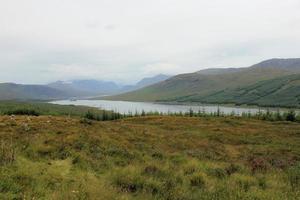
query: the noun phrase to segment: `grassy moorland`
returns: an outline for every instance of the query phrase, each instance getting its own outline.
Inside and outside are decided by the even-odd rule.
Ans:
[[[267,199],[299,199],[300,193],[300,123],[294,122],[274,122],[234,117],[209,117],[153,116],[135,117],[111,121],[84,121],[77,117],[57,116],[5,116],[0,116],[0,199],[142,199]]]
[[[95,108],[83,106],[63,105],[57,105],[48,103],[38,102],[6,101],[0,101],[0,115],[13,115],[11,114],[20,115],[37,115],[35,116],[43,115],[62,116],[79,117],[83,117],[86,113],[91,112],[95,114],[100,115],[105,111]]]

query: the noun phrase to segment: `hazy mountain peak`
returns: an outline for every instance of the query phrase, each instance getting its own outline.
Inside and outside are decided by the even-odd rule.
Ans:
[[[171,77],[168,75],[163,74],[159,74],[157,75],[152,77],[148,77],[144,78],[137,83],[136,86],[140,88],[143,87],[151,85],[165,80]]]
[[[255,68],[270,68],[274,69],[291,70],[300,70],[300,58],[294,58],[284,59],[278,58],[274,58],[272,59],[266,60],[252,66],[250,67]]]
[[[241,68],[209,68],[201,70],[200,70],[196,72],[197,74],[210,75],[225,74],[230,73],[237,72],[241,70]]]

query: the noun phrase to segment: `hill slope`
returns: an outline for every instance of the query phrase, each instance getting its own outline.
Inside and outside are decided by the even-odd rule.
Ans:
[[[144,78],[138,82],[134,85],[126,85],[122,87],[119,91],[119,93],[122,93],[132,91],[143,88],[143,87],[147,87],[147,86],[161,82],[169,78],[170,78],[170,76],[162,74],[160,74],[152,77],[148,77]]]
[[[72,94],[67,92],[41,85],[25,85],[10,83],[1,83],[0,86],[0,100],[29,100],[27,99],[36,100],[44,100],[51,99],[64,98],[72,96]]]
[[[152,77],[145,78],[140,81],[136,84],[136,87],[139,88],[145,87],[159,82],[166,80],[169,78],[170,78],[170,76],[162,74],[157,75]]]
[[[107,99],[118,100],[145,101],[175,101],[179,100],[184,101],[195,101],[200,102],[203,98],[224,90],[233,89],[244,87],[254,84],[260,81],[268,80],[300,72],[300,59],[272,59],[252,66],[247,68],[239,68],[239,70],[235,70],[231,73],[225,70],[225,73],[221,73],[219,69],[217,73],[210,74],[198,72],[194,73],[177,75],[167,80],[157,84],[135,91],[111,97]]]
[[[207,96],[202,97],[198,96],[192,96],[188,97],[178,98],[177,101],[199,101],[203,103],[228,103],[243,104],[265,106],[281,106],[300,107],[300,74],[294,74],[296,75],[291,75],[273,79],[259,82],[255,84],[235,89],[226,89]]]

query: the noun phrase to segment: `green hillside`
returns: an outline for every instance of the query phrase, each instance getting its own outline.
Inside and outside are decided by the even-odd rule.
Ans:
[[[184,97],[176,99],[178,101],[199,101],[203,103],[226,103],[243,104],[265,106],[281,106],[300,107],[300,74],[296,74],[273,79],[265,81],[262,81],[252,85],[235,89],[228,89],[220,91],[208,96],[197,96]]]
[[[106,97],[107,99],[116,100],[145,101],[176,101],[213,102],[223,103],[232,102],[239,102],[237,101],[227,101],[228,97],[223,99],[216,94],[226,91],[234,91],[239,88],[248,87],[261,81],[265,81],[286,76],[289,75],[299,73],[300,69],[300,59],[272,59],[274,60],[265,61],[248,68],[239,68],[239,70],[234,71],[230,72],[223,70],[219,73],[201,73],[201,71],[194,73],[178,75],[160,83],[135,91],[111,97]],[[295,99],[293,103],[286,101],[285,105],[295,105]],[[272,101],[265,104],[275,105]],[[213,99],[218,96],[218,100]],[[247,94],[244,98],[248,98]]]
[[[240,86],[245,86],[256,82],[262,80],[267,80],[275,77],[279,77],[284,74],[289,74],[289,71],[279,70],[275,69],[271,71],[262,69],[251,69],[247,70],[244,70],[240,72],[228,74],[207,75],[196,73],[184,74],[173,77],[163,82],[135,91],[107,98],[117,100],[151,101],[164,100],[171,100],[178,97],[183,96],[204,95],[208,95],[221,90],[228,88],[232,88]]]

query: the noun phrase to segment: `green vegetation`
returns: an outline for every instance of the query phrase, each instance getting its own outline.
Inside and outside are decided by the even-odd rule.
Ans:
[[[155,112],[128,113],[127,115],[80,106],[63,106],[44,103],[16,102],[0,102],[0,177],[0,199],[186,199],[190,200],[207,199],[296,199],[300,193],[300,150],[299,139],[300,121],[299,115],[292,110],[285,113],[275,112],[260,112],[256,114],[244,113],[240,116],[233,114],[225,116],[219,109],[216,113],[195,112],[191,110],[185,113],[170,113],[166,114]]]
[[[300,144],[299,136],[300,124],[286,121],[275,122],[258,120],[252,118],[228,116],[221,117],[207,116],[189,117],[191,113],[186,116],[147,116],[145,112],[143,116],[127,118],[113,121],[94,121],[90,123],[82,123],[83,119],[64,116],[0,116],[0,199],[189,199],[298,199],[300,192]],[[43,106],[38,113],[46,113]],[[71,110],[85,109],[80,107]]]
[[[100,113],[97,113],[99,114],[89,111],[84,115],[84,118],[91,120],[103,121],[107,121],[119,119],[123,118],[124,116],[118,113],[112,112],[108,112],[104,110]]]
[[[112,111],[100,110],[96,108],[88,107],[84,106],[62,105],[57,105],[48,103],[36,102],[26,102],[0,101],[0,115],[20,115],[37,116],[42,115],[61,116],[78,117],[82,118],[81,122],[89,124],[92,123],[90,120],[103,121],[114,120],[123,118],[124,116],[118,113]]]
[[[45,100],[61,98],[66,98],[70,97],[71,94],[67,91],[63,91],[52,88],[42,85],[25,85],[9,83],[0,83],[0,100]]]
[[[297,114],[294,110],[290,110],[285,112],[280,112],[279,110],[276,112],[272,112],[268,110],[266,112],[262,112],[260,111],[256,113],[251,113],[247,112],[240,115],[236,114],[233,112],[229,114],[225,114],[218,109],[216,112],[207,113],[204,111],[199,110],[198,112],[194,112],[191,108],[188,112],[182,113],[184,112],[174,113],[170,112],[166,113],[152,112],[148,112],[142,111],[141,113],[137,113],[133,114],[132,113],[126,114],[121,115],[117,113],[112,113],[109,117],[103,118],[106,116],[96,116],[92,113],[88,112],[84,117],[91,120],[103,121],[110,120],[135,117],[154,116],[162,116],[185,117],[207,117],[205,118],[212,117],[234,117],[252,119],[262,120],[269,121],[283,121],[300,122],[300,114]],[[107,119],[105,120],[102,119]]]
[[[78,117],[82,117],[87,114],[85,113],[91,112],[95,115],[100,115],[104,113],[102,112],[110,113],[112,112],[103,111],[96,108],[93,108],[84,106],[62,105],[58,105],[40,102],[28,102],[6,101],[0,101],[0,115],[6,114],[9,115],[13,115],[11,114],[18,115],[44,115],[61,116],[61,115]]]
[[[33,109],[21,108],[17,108],[19,109],[9,110],[7,111],[2,114],[9,115],[27,115],[38,116],[41,114],[39,113]]]
[[[209,103],[233,103],[239,105],[244,104],[251,105],[266,106],[295,107],[300,107],[300,74],[294,75],[286,76],[270,80],[258,82],[258,83],[246,87],[242,87],[237,89],[229,89],[220,91],[204,97],[200,97],[196,95],[187,97],[178,98],[177,101],[199,101]]]
[[[244,104],[250,105],[282,107],[300,107],[300,59],[288,60],[271,60],[246,68],[240,68],[237,70],[227,69],[205,70],[194,73],[177,75],[165,81],[142,89],[127,93],[109,97],[105,97],[105,99],[114,100],[141,101],[166,102],[191,102],[227,104],[235,104],[239,105]]]
[[[216,92],[221,91],[227,88],[234,88],[241,87],[253,84],[259,81],[271,79],[275,77],[279,77],[285,75],[286,73],[276,70],[272,71],[266,70],[256,70],[251,69],[247,70],[241,70],[241,71],[228,74],[224,74],[210,75],[195,73],[185,74],[179,75],[171,78],[166,81],[131,92],[114,96],[108,97],[104,97],[104,99],[115,100],[142,101],[175,101],[181,98],[186,98],[192,96],[204,97],[212,94]]]
[[[295,112],[294,110],[290,110],[286,112],[270,112],[268,109],[267,112],[259,112],[254,114],[248,113],[242,113],[239,117],[236,113],[226,114],[222,113],[219,109],[215,112],[207,113],[203,110],[199,110],[198,112],[194,112],[191,108],[188,112],[183,113],[183,112],[174,113],[170,112],[169,113],[149,112],[142,111],[141,113],[134,113],[122,114],[112,111],[100,110],[96,108],[88,107],[84,106],[62,105],[58,105],[46,103],[36,102],[26,102],[0,101],[0,115],[24,115],[35,116],[44,115],[61,116],[63,115],[71,117],[82,117],[82,123],[93,123],[89,120],[100,121],[107,121],[120,119],[127,118],[137,117],[152,116],[158,116],[197,117],[226,117],[226,116],[247,118],[263,120],[272,121],[290,121],[294,122],[299,121],[300,123],[300,115]]]

